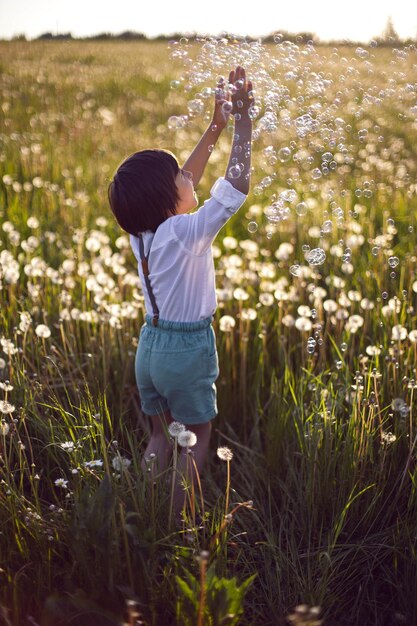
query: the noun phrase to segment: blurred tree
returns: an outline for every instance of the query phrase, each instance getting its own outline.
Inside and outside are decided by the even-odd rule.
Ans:
[[[382,34],[382,40],[389,43],[396,43],[400,41],[400,38],[398,34],[395,29],[391,16],[387,19],[387,23],[384,30]]]

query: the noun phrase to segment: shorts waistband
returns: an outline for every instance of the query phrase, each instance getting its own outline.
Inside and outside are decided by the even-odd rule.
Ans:
[[[200,331],[210,327],[213,320],[213,316],[210,316],[204,319],[192,322],[170,321],[159,318],[157,327],[153,326],[152,322],[153,316],[149,314],[145,314],[145,321],[148,326],[156,330],[159,329],[164,330],[184,332],[191,332]]]

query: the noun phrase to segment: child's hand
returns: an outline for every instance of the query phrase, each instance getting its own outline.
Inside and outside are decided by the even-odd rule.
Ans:
[[[252,90],[252,85],[251,81],[246,81],[246,76],[244,68],[237,66],[236,70],[232,70],[229,75],[229,90],[224,91],[224,80],[221,78],[215,91],[215,107],[211,124],[216,126],[220,131],[226,127],[230,114],[237,114],[241,116],[236,119],[248,118],[248,110],[254,103],[254,99],[251,94]]]
[[[236,71],[231,71],[229,75],[229,84],[231,85],[232,93],[232,108],[231,112],[235,117],[236,121],[249,119],[248,111],[254,103],[254,98],[252,92],[252,81],[246,81],[246,74],[244,68],[237,66]],[[241,117],[236,117],[237,113]]]

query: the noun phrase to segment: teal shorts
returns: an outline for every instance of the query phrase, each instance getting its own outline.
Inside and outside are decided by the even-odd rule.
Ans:
[[[152,316],[147,314],[140,332],[135,362],[135,374],[143,412],[149,415],[156,415],[169,410],[174,420],[186,424],[200,424],[208,422],[217,415],[217,394],[215,382],[219,374],[219,368],[215,334],[212,325],[213,316],[196,322],[176,322],[159,319],[157,328],[152,325]]]

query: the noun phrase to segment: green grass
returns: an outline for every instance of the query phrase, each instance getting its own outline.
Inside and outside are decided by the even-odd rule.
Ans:
[[[327,626],[412,624],[417,621],[415,413],[416,343],[410,332],[417,329],[415,232],[416,224],[416,129],[412,111],[413,49],[402,60],[386,49],[372,49],[372,75],[355,57],[354,49],[340,49],[337,59],[325,46],[310,58],[296,57],[301,69],[321,71],[333,80],[320,98],[311,97],[307,104],[341,102],[318,133],[300,140],[283,124],[253,142],[253,189],[245,205],[224,227],[216,240],[219,301],[215,322],[221,374],[217,382],[219,411],[202,483],[207,519],[199,532],[189,523],[188,533],[168,528],[169,490],[162,481],[150,486],[139,465],[148,434],[134,378],[135,349],[144,311],[133,254],[107,206],[107,187],[116,167],[128,154],[146,147],[171,148],[183,163],[207,123],[198,117],[177,135],[167,127],[168,116],[187,113],[187,101],[199,88],[172,90],[169,83],[186,72],[162,42],[0,42],[1,57],[0,248],[0,359],[0,398],[14,405],[12,413],[4,413],[0,438],[1,606],[11,625],[25,624],[30,615],[40,624],[134,624],[136,610],[146,625],[175,624],[285,624],[285,618],[298,604],[318,605]],[[273,227],[260,212],[286,187],[299,193],[288,220]],[[216,147],[198,191],[203,201],[216,177],[223,175],[231,139],[230,129]],[[290,145],[307,151],[312,161],[269,162],[263,149]],[[309,173],[329,148],[341,155],[337,169],[314,183]],[[304,261],[304,245],[326,249],[326,263],[314,269]],[[230,486],[225,466],[215,454],[218,444],[233,449]],[[308,306],[312,328],[303,331],[290,324],[302,316],[297,307]],[[351,125],[331,148],[334,116]],[[397,82],[381,102],[364,101],[364,91],[374,96],[384,90],[391,75]],[[294,97],[298,89],[278,65],[276,74]],[[321,236],[310,229],[332,219],[333,231]],[[312,202],[308,214],[300,218],[294,207],[302,199]],[[51,337],[41,338],[34,331],[40,323],[49,326]],[[221,330],[225,314],[236,320],[231,332]],[[288,269],[297,261],[304,266],[302,275],[294,276]],[[120,472],[113,466],[121,456],[132,462]],[[259,182],[267,175],[276,176],[269,187],[259,190]],[[400,324],[409,334],[398,340],[392,329]],[[225,522],[224,511],[229,487],[231,520]],[[31,315],[27,328],[19,328],[22,311]],[[105,125],[103,107],[114,113],[112,124]],[[342,224],[335,223],[334,208],[343,209]],[[316,338],[313,354],[307,351],[308,336]],[[199,46],[193,46],[188,53],[198,63]],[[256,233],[247,232],[250,220],[259,223]],[[394,271],[387,262],[394,255],[400,260]],[[363,128],[369,131],[365,143],[357,135]],[[355,315],[361,315],[362,326],[354,327]],[[286,257],[280,245],[293,245]],[[55,484],[57,479],[67,480],[66,488]],[[334,300],[339,313],[328,310]]]

